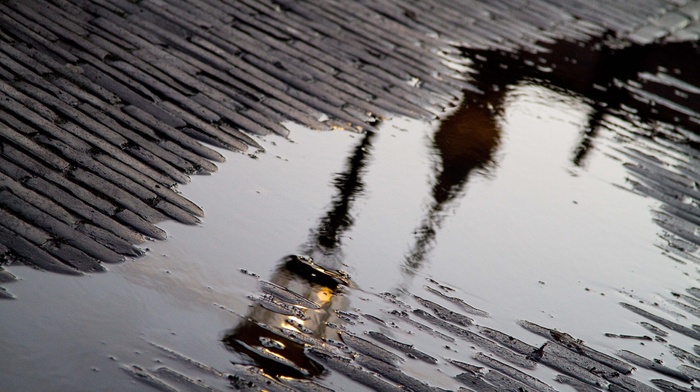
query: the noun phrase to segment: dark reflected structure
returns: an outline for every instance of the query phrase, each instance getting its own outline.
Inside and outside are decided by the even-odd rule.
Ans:
[[[328,213],[320,219],[319,226],[311,235],[309,242],[302,247],[302,252],[313,257],[291,255],[282,260],[270,280],[271,285],[264,281],[262,288],[265,293],[258,301],[242,323],[226,335],[224,342],[228,347],[251,358],[266,374],[276,377],[282,376],[300,378],[320,375],[323,370],[322,366],[308,358],[304,353],[304,344],[318,344],[325,336],[328,323],[339,323],[335,310],[343,310],[348,306],[341,292],[343,287],[350,284],[349,279],[342,271],[342,239],[344,232],[353,225],[352,204],[362,194],[364,187],[362,177],[369,161],[375,132],[366,132],[348,159],[345,171],[337,175],[333,182],[338,192],[332,201]]]
[[[334,178],[333,183],[338,192],[331,202],[331,207],[327,214],[320,220],[319,226],[311,235],[310,241],[302,249],[303,253],[309,255],[324,267],[339,270],[342,265],[342,235],[353,225],[354,220],[351,210],[354,201],[363,194],[364,186],[362,179],[370,159],[373,139],[377,136],[375,132],[366,132],[363,136],[361,141],[354,149],[346,164],[347,170],[339,174]]]
[[[655,124],[664,123],[690,130],[697,129],[700,102],[696,86],[700,85],[700,75],[697,71],[700,50],[696,42],[657,44],[643,46],[628,44],[617,48],[610,37],[605,36],[586,42],[558,41],[546,47],[549,52],[536,54],[529,52],[510,53],[463,49],[464,55],[474,60],[477,69],[479,86],[486,88],[493,85],[502,90],[521,81],[529,81],[578,98],[590,105],[593,109],[582,132],[579,144],[574,148],[571,161],[577,166],[583,165],[588,151],[600,129],[605,123],[605,116],[616,116],[652,132],[646,136],[672,137],[672,135],[650,130]],[[681,143],[697,147],[697,143],[687,139]],[[502,103],[487,98],[496,107],[501,107]]]
[[[637,154],[627,166],[640,183],[635,184],[636,190],[666,202],[662,209],[662,216],[655,218],[658,224],[681,239],[668,237],[670,248],[686,248],[689,241],[700,246],[700,237],[694,234],[700,221],[700,212],[690,203],[683,203],[678,200],[700,200],[696,187],[700,173],[696,166],[700,165],[699,140],[697,131],[700,120],[700,83],[697,65],[700,60],[700,50],[696,42],[618,46],[609,35],[586,42],[560,41],[548,46],[545,53],[492,51],[461,49],[465,57],[473,60],[477,72],[475,86],[482,90],[483,94],[467,92],[461,108],[441,124],[434,137],[433,147],[436,158],[434,183],[430,203],[422,223],[415,232],[415,243],[405,257],[404,272],[409,279],[424,263],[450,207],[460,198],[471,173],[487,170],[494,165],[492,156],[498,147],[501,135],[499,120],[506,110],[508,92],[523,82],[542,86],[574,98],[590,107],[577,144],[571,150],[571,164],[583,167],[597,137],[603,128],[611,129],[610,120],[615,117],[633,125],[634,136],[644,140],[665,140],[673,144],[676,152],[689,156],[688,166],[682,167],[680,175],[652,160],[650,153]]]
[[[700,215],[693,204],[673,202],[684,197],[700,200],[693,177],[699,170],[691,165],[700,161],[696,139],[687,136],[700,122],[700,87],[700,75],[695,70],[700,56],[697,45],[689,43],[659,45],[615,47],[604,37],[585,43],[561,41],[547,47],[548,52],[539,54],[478,51],[463,49],[464,55],[474,60],[474,66],[478,72],[476,85],[483,93],[468,93],[458,110],[441,123],[432,140],[434,156],[434,174],[428,205],[412,246],[405,256],[404,271],[409,278],[422,266],[435,242],[436,235],[457,202],[464,194],[469,179],[476,173],[484,174],[496,166],[494,156],[501,142],[500,121],[507,107],[508,93],[523,81],[544,86],[585,102],[590,108],[577,145],[572,149],[571,164],[582,167],[601,130],[609,126],[610,118],[616,117],[634,125],[638,133],[636,137],[647,140],[662,139],[672,142],[677,151],[688,155],[688,166],[679,168],[675,174],[649,157],[633,157],[629,168],[642,181],[636,188],[665,202],[664,211],[670,218],[658,224],[687,241],[700,244],[700,240],[690,235]],[[366,132],[346,161],[346,168],[333,179],[337,194],[300,252],[309,256],[290,256],[281,261],[269,282],[260,282],[263,292],[242,323],[227,333],[224,342],[229,348],[247,356],[269,376],[305,378],[322,375],[324,368],[304,353],[306,345],[319,346],[326,338],[337,339],[326,331],[340,324],[339,313],[349,306],[341,291],[351,282],[342,271],[343,262],[342,245],[343,235],[354,225],[353,204],[364,192],[363,177],[369,166],[375,133]]]
[[[258,300],[243,322],[225,336],[224,342],[228,347],[251,358],[267,374],[273,376],[302,377],[319,376],[324,368],[304,355],[304,343],[316,344],[326,337],[327,323],[339,323],[336,312],[347,307],[342,294],[338,295],[344,286],[349,284],[348,278],[342,273],[342,236],[354,223],[352,209],[354,201],[364,193],[363,178],[370,160],[375,132],[366,132],[346,162],[346,169],[332,180],[338,194],[332,199],[328,212],[320,219],[318,227],[312,231],[309,242],[302,247],[301,252],[312,257],[290,256],[282,261],[270,280],[277,288],[268,292]],[[433,201],[422,226],[411,257],[417,267],[428,248],[445,216],[444,210],[461,195],[471,172],[486,169],[498,145],[500,132],[497,122],[497,108],[492,107],[488,101],[500,101],[495,96],[503,93],[494,92],[464,102],[454,114],[442,123],[435,135],[432,147],[436,155],[435,180],[431,196]],[[305,304],[304,300],[312,301],[313,305]]]
[[[431,200],[421,226],[415,231],[416,235],[415,243],[406,257],[405,270],[410,274],[418,268],[425,258],[435,239],[436,234],[447,215],[447,211],[453,203],[463,195],[465,186],[472,173],[486,170],[492,163],[492,157],[500,142],[500,131],[498,118],[501,113],[504,90],[490,89],[482,95],[471,94],[466,97],[458,110],[441,123],[434,137],[432,145],[436,161],[434,166],[435,178],[431,194]]]
[[[622,156],[629,175],[628,182],[633,190],[662,202],[652,212],[654,221],[664,231],[658,235],[662,243],[657,245],[665,255],[680,263],[699,262],[700,235],[700,74],[697,70],[700,62],[700,48],[697,42],[661,43],[642,46],[628,44],[618,48],[605,37],[584,43],[561,41],[548,47],[549,52],[540,54],[475,51],[464,50],[465,54],[476,61],[480,85],[489,84],[499,89],[527,81],[570,95],[591,107],[577,145],[572,149],[571,164],[585,167],[586,159],[604,130]],[[700,337],[696,330],[680,325],[677,318],[658,314],[657,304],[648,311],[639,305],[622,302],[622,306],[644,320],[653,322],[675,331],[698,342]],[[695,316],[700,315],[700,290],[694,286],[683,291],[681,287],[671,294],[677,299],[668,299],[667,304]],[[677,347],[670,351],[681,361],[688,360],[688,352]],[[669,386],[662,381],[651,380],[658,386]],[[500,107],[502,102],[492,102],[493,107]],[[689,348],[684,340],[680,347]],[[687,382],[689,376],[680,375]]]
[[[650,124],[655,121],[678,121],[674,112],[663,113],[639,100],[624,83],[644,73],[654,73],[667,60],[667,67],[678,67],[676,59],[681,53],[683,58],[698,58],[687,55],[697,53],[696,45],[690,43],[646,46],[631,45],[616,49],[607,44],[608,37],[601,37],[588,42],[559,41],[547,47],[547,53],[521,52],[517,53],[462,49],[465,56],[474,60],[477,73],[475,84],[484,94],[468,92],[460,109],[442,123],[434,137],[433,148],[436,158],[435,177],[430,204],[422,224],[416,231],[415,243],[406,256],[405,271],[410,276],[421,266],[433,244],[437,233],[453,203],[463,195],[465,186],[471,173],[487,170],[493,164],[492,157],[500,142],[499,119],[506,109],[508,92],[522,82],[540,85],[576,98],[591,106],[588,118],[582,130],[578,144],[573,148],[571,162],[576,166],[582,166],[607,115],[623,116],[627,120],[642,124]],[[687,61],[679,66],[690,66],[695,62]],[[634,119],[630,118],[630,107],[634,112]]]

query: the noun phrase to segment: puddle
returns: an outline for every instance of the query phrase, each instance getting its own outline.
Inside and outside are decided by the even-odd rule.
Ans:
[[[672,88],[698,94],[669,75],[684,75],[692,61],[678,60],[672,69],[665,57],[689,46],[634,47],[608,53],[595,42],[582,49],[578,43],[559,43],[552,47],[552,55],[515,55],[483,52],[464,53],[474,58],[483,95],[468,92],[461,108],[440,125],[399,118],[381,123],[378,133],[313,132],[289,123],[292,141],[272,137],[260,141],[267,151],[251,155],[224,153],[228,160],[213,177],[198,177],[180,191],[205,209],[203,224],[193,228],[166,221],[169,241],[148,243],[149,253],[139,260],[112,267],[109,273],[74,279],[15,266],[6,268],[21,279],[9,286],[19,300],[1,302],[0,339],[4,389],[29,391],[86,388],[93,390],[141,390],[181,374],[214,388],[227,389],[226,375],[242,371],[236,364],[255,364],[273,376],[311,379],[332,389],[361,390],[363,374],[350,373],[341,362],[319,359],[324,353],[305,354],[303,343],[361,351],[351,334],[400,357],[394,382],[406,384],[418,380],[450,390],[462,385],[453,377],[462,372],[447,359],[479,364],[472,358],[478,351],[491,352],[417,317],[416,309],[437,309],[434,303],[467,314],[481,327],[490,327],[538,346],[544,341],[516,324],[521,319],[565,331],[608,355],[623,347],[649,358],[662,356],[669,367],[680,364],[662,343],[606,337],[605,333],[640,336],[650,334],[639,322],[645,320],[622,308],[618,302],[658,304],[656,311],[687,326],[693,319],[668,303],[672,293],[697,285],[696,265],[675,259],[693,256],[692,231],[687,214],[658,195],[671,187],[661,171],[632,170],[650,162],[687,178],[696,173],[698,154],[692,129],[672,104],[649,106],[642,98]],[[546,366],[527,372],[564,391],[567,387],[552,381],[557,373]],[[668,341],[692,351],[693,339],[672,331]],[[698,206],[693,190],[686,192],[685,205]],[[635,373],[643,381],[659,376],[641,369]],[[639,73],[649,83],[667,82],[640,90]],[[670,220],[659,223],[658,212],[665,208]],[[289,255],[311,255],[315,264]],[[371,376],[364,384],[378,389]],[[366,358],[365,367],[381,366]],[[137,375],[142,369],[154,379]],[[414,352],[394,341],[410,344]]]

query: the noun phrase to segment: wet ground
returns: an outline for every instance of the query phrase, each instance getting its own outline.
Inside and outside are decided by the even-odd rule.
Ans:
[[[444,121],[431,123],[399,117],[379,122],[376,133],[318,132],[287,122],[291,137],[268,136],[257,140],[265,150],[247,154],[218,151],[228,159],[214,176],[196,176],[181,194],[201,205],[207,215],[197,227],[166,221],[167,241],[148,241],[145,257],[110,267],[108,273],[73,278],[9,264],[3,268],[20,279],[6,286],[18,300],[3,301],[0,322],[0,391],[123,390],[296,389],[393,390],[398,384],[412,390],[471,388],[475,390],[569,390],[591,388],[638,390],[657,388],[690,388],[700,362],[697,356],[698,276],[697,103],[700,88],[694,68],[699,56],[695,43],[618,47],[596,40],[589,42],[558,41],[550,46],[548,55],[461,49],[479,92],[467,91],[461,105]],[[523,320],[563,332],[549,332]]]
[[[651,107],[643,94],[664,94],[665,88],[694,105],[699,91],[689,70],[698,58],[696,46],[684,43],[599,51],[599,43],[559,43],[546,56],[463,50],[481,94],[467,91],[460,107],[441,124],[398,117],[381,122],[376,133],[316,132],[288,122],[289,140],[273,135],[258,140],[265,150],[246,154],[221,151],[228,159],[215,176],[199,176],[180,191],[205,209],[203,224],[193,227],[170,221],[161,226],[168,234],[168,241],[148,241],[145,257],[110,267],[108,273],[72,278],[8,264],[4,269],[20,279],[8,286],[18,300],[1,302],[0,331],[2,390],[199,390],[241,388],[359,390],[363,388],[387,390],[401,384],[411,389],[494,389],[573,390],[571,386],[554,380],[561,373],[600,387],[626,385],[588,368],[580,375],[550,353],[537,329],[524,320],[567,333],[543,335],[583,355],[587,347],[616,358],[607,364],[637,363],[631,377],[651,387],[650,380],[668,379],[688,389],[694,373],[698,300],[692,288],[698,285],[697,254],[697,150],[696,117],[659,98]],[[497,337],[499,331],[530,344],[527,356]],[[280,380],[273,382],[250,369],[259,369]],[[662,374],[650,369],[662,364],[672,370]],[[627,384],[628,390],[643,390],[641,385]],[[685,373],[671,372],[682,365]]]

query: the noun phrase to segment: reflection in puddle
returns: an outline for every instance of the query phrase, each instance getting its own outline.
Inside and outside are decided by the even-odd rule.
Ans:
[[[352,205],[364,192],[364,177],[372,151],[372,142],[376,134],[366,131],[346,163],[346,170],[336,175],[333,184],[338,192],[332,201],[328,213],[321,218],[317,229],[313,230],[310,240],[301,250],[312,257],[290,256],[281,262],[270,281],[291,295],[291,299],[279,293],[268,293],[260,298],[244,322],[227,335],[224,341],[228,346],[253,358],[266,374],[277,377],[319,376],[323,368],[304,354],[304,341],[290,339],[289,335],[280,332],[289,330],[319,339],[326,338],[326,326],[342,324],[335,312],[347,310],[348,304],[339,289],[349,284],[341,270],[343,266],[342,240],[345,232],[352,228],[354,221]],[[434,136],[432,146],[436,159],[431,201],[421,227],[416,232],[415,244],[406,258],[406,267],[409,274],[419,268],[452,202],[459,198],[471,173],[487,168],[498,145],[500,135],[495,108],[481,96],[481,100],[464,101],[460,108],[441,124]],[[318,308],[310,308],[295,297],[312,301]]]
[[[165,225],[173,241],[153,243],[151,254],[139,262],[115,267],[116,273],[81,279],[66,290],[64,278],[8,267],[21,280],[12,287],[26,306],[10,304],[0,320],[2,348],[18,355],[0,359],[1,367],[17,374],[11,384],[21,391],[27,366],[53,366],[64,374],[88,372],[87,383],[101,382],[91,369],[72,369],[82,363],[69,355],[77,352],[92,359],[116,388],[122,382],[119,368],[137,363],[164,380],[171,368],[222,388],[241,363],[262,369],[264,383],[308,378],[326,386],[356,390],[353,381],[377,389],[408,385],[417,390],[435,386],[456,390],[468,381],[500,391],[505,379],[564,390],[568,386],[554,381],[620,383],[622,379],[576,372],[551,357],[573,347],[573,355],[591,354],[590,346],[614,358],[620,348],[651,358],[664,357],[665,366],[689,368],[698,339],[693,324],[699,309],[697,284],[698,204],[699,161],[696,111],[700,103],[697,48],[691,44],[633,46],[611,50],[597,41],[586,43],[557,42],[544,54],[463,51],[474,61],[476,84],[485,94],[468,93],[459,109],[437,128],[395,119],[377,132],[360,135],[292,132],[299,144],[280,142],[254,160],[240,154],[211,179],[182,190],[207,208],[206,224],[196,228]],[[525,323],[536,337],[517,325],[517,318],[561,329],[587,343]],[[176,350],[220,370],[200,375],[190,362],[174,355]],[[79,319],[60,295],[85,297]],[[633,377],[643,381],[663,377],[638,365]],[[512,371],[505,364],[538,380],[498,373]],[[48,326],[35,322],[38,313],[55,322]],[[653,336],[651,340],[613,338],[607,336]],[[261,274],[261,280],[239,272],[242,268]],[[288,255],[291,251],[312,256],[312,260]],[[173,351],[150,350],[157,343]],[[49,383],[52,374],[36,376]],[[94,350],[103,339],[107,349]],[[75,385],[62,378],[60,386]],[[43,343],[31,337],[48,336]],[[80,329],[91,325],[89,336]],[[51,353],[37,360],[35,353]],[[608,363],[627,368],[606,357]]]
[[[277,267],[270,280],[275,290],[262,290],[265,294],[259,298],[242,323],[226,335],[223,342],[231,348],[250,356],[266,374],[276,377],[304,377],[321,375],[323,367],[304,354],[306,341],[300,337],[305,336],[321,340],[325,338],[327,325],[340,325],[336,312],[347,310],[348,304],[341,292],[342,287],[350,284],[347,274],[343,273],[342,241],[344,233],[353,225],[352,204],[363,192],[363,175],[371,153],[375,132],[365,132],[346,163],[346,170],[336,175],[332,183],[337,192],[332,201],[328,213],[320,219],[318,227],[312,231],[310,240],[302,247],[304,252],[310,256],[287,256]]]
[[[333,199],[329,210],[326,215],[321,218],[318,228],[313,231],[309,242],[303,248],[303,253],[310,255],[315,262],[326,268],[334,270],[340,270],[342,266],[342,236],[354,223],[352,205],[358,197],[362,196],[364,188],[363,178],[372,150],[372,141],[376,136],[376,132],[366,132],[362,137],[360,143],[355,147],[346,164],[346,171],[337,174],[332,183],[338,192]]]
[[[431,192],[431,198],[427,212],[420,226],[415,232],[416,236],[415,243],[406,256],[405,270],[410,275],[421,266],[434,241],[437,232],[458,199],[462,197],[465,186],[472,172],[486,171],[493,162],[493,155],[499,144],[501,132],[499,123],[502,107],[493,103],[500,103],[502,92],[491,90],[482,95],[475,96],[467,95],[458,110],[441,123],[433,138],[432,152],[435,157],[434,176],[435,180]]]
[[[417,328],[433,339],[463,339],[513,364],[530,358],[567,375],[555,378],[562,383],[643,387],[639,382],[617,372],[592,376],[569,369],[565,359],[541,359],[557,355],[542,347],[515,354],[504,353],[496,341],[518,352],[498,331],[480,327],[483,337],[468,331],[473,319],[419,296],[425,294],[411,282],[416,274],[443,276],[461,291],[488,297],[484,304],[510,294],[516,307],[523,300],[536,302],[526,317],[538,319],[531,310],[551,307],[557,298],[541,299],[514,280],[492,291],[476,277],[461,280],[449,274],[470,269],[449,265],[450,255],[464,250],[450,242],[456,226],[468,233],[462,241],[479,260],[472,271],[490,280],[505,281],[500,275],[536,280],[540,286],[562,286],[555,295],[567,294],[569,303],[593,303],[570,289],[572,281],[603,282],[620,277],[626,286],[611,286],[628,295],[655,278],[650,262],[654,257],[637,245],[641,238],[649,238],[648,229],[633,229],[634,223],[616,221],[615,239],[606,238],[604,220],[615,221],[610,207],[630,198],[616,189],[591,195],[564,192],[561,187],[576,186],[579,174],[589,171],[607,182],[622,185],[621,168],[595,162],[593,156],[629,161],[626,172],[638,178],[631,187],[664,203],[657,223],[668,231],[661,246],[666,254],[692,259],[697,240],[697,198],[695,135],[689,131],[697,117],[691,108],[695,101],[676,102],[698,93],[692,81],[670,76],[664,63],[671,53],[695,51],[689,44],[637,46],[612,49],[598,41],[585,43],[557,42],[544,54],[513,54],[463,50],[475,63],[477,84],[484,94],[468,93],[461,105],[428,139],[432,163],[422,216],[400,267],[404,279],[398,284],[401,298],[385,293],[378,296],[390,305],[369,304],[350,306],[358,293],[345,293],[346,281],[328,276],[344,268],[371,268],[372,262],[357,264],[357,247],[373,248],[373,243],[353,244],[353,252],[344,252],[343,240],[364,231],[354,227],[359,218],[377,223],[377,217],[366,217],[355,210],[357,202],[383,185],[366,181],[375,167],[369,156],[376,154],[375,133],[366,133],[349,156],[345,168],[332,182],[338,193],[302,251],[314,260],[291,256],[282,261],[270,279],[278,291],[261,296],[243,321],[223,339],[229,347],[250,357],[267,375],[305,378],[324,374],[324,365],[374,389],[381,383],[362,368],[381,374],[395,383],[420,389],[429,387],[408,374],[429,374],[413,365],[374,362],[350,343],[360,331],[377,340],[381,347],[413,353],[412,358],[430,358],[429,363],[441,364],[436,348],[423,352],[396,339],[408,339],[403,329]],[[476,174],[508,182],[513,194],[497,196],[521,211],[511,217],[529,222],[508,222],[494,230],[508,206],[496,206],[497,200],[485,201],[482,187],[474,186],[476,195],[460,203]],[[523,323],[528,329],[565,345],[599,366],[630,371],[630,365],[592,349],[567,334],[554,333],[535,324]],[[455,377],[458,381],[496,388],[531,382],[545,389],[552,387],[513,372],[508,382],[471,369],[467,363],[447,361],[466,372]],[[490,255],[475,245],[481,228],[488,232],[483,239],[512,250],[502,268],[485,266]],[[427,285],[424,291],[468,313],[476,309],[452,293],[455,289],[430,280],[437,288]],[[693,330],[632,305],[624,307],[667,328],[695,338]],[[577,311],[559,309],[559,314],[568,316],[562,325],[580,333],[582,325],[595,337],[602,319],[594,317],[577,326],[572,323]],[[466,224],[461,209],[471,214],[481,205],[491,210],[493,222],[480,226],[478,218]],[[571,194],[591,204],[587,218],[570,207],[559,205]],[[523,233],[519,243],[507,231],[530,225],[544,233]],[[637,366],[655,368],[629,350],[619,355]],[[692,62],[673,61],[673,74],[686,75]],[[476,352],[474,359],[503,371],[503,364]],[[441,264],[422,272],[433,249]],[[600,303],[599,312],[617,313],[616,303]],[[389,316],[391,324],[367,311],[372,308]],[[660,98],[669,87],[674,89],[674,102]],[[534,248],[543,238],[551,241],[544,251]],[[646,268],[641,276],[630,275],[630,268]],[[409,338],[424,349],[427,342],[416,336]],[[605,319],[606,324],[620,329],[620,320]],[[679,284],[675,272],[663,284]],[[363,317],[370,322],[359,328],[354,321]],[[693,314],[693,303],[677,305]],[[505,310],[485,308],[502,318]],[[562,161],[555,163],[562,147],[566,147]],[[536,213],[524,213],[529,201]],[[668,267],[656,265],[656,271],[666,271]],[[614,261],[615,254],[623,255],[624,260]],[[373,322],[383,333],[371,330]],[[634,253],[649,260],[635,260]],[[690,352],[675,350],[687,358]],[[610,333],[605,336],[632,336]]]
[[[560,41],[548,47],[549,52],[536,54],[522,53],[517,55],[464,50],[465,54],[475,59],[480,85],[500,91],[520,84],[524,81],[560,91],[587,107],[585,121],[581,122],[579,139],[573,150],[571,161],[577,167],[583,166],[600,133],[604,130],[613,135],[614,149],[620,151],[631,175],[641,181],[633,183],[635,189],[664,202],[663,213],[667,218],[658,219],[657,223],[685,241],[700,243],[698,235],[689,235],[689,224],[697,223],[696,194],[698,136],[696,131],[700,116],[698,103],[700,78],[695,70],[700,53],[697,43],[671,43],[667,44],[612,46],[603,38],[584,43]],[[492,103],[498,107],[503,97]],[[681,203],[673,203],[678,198],[686,200]]]
[[[325,339],[327,325],[340,325],[336,312],[348,309],[348,302],[342,294],[341,284],[348,285],[347,277],[339,272],[327,270],[315,264],[308,258],[301,256],[289,256],[280,263],[269,282],[261,282],[262,290],[264,294],[256,299],[256,303],[238,326],[226,334],[224,342],[228,347],[251,357],[266,374],[276,377],[298,377],[318,376],[322,374],[323,367],[306,356],[304,352],[308,339]]]
[[[363,175],[371,154],[374,132],[366,132],[349,157],[345,170],[334,177],[333,184],[337,192],[332,201],[328,213],[321,218],[318,227],[313,231],[309,242],[302,247],[304,252],[310,256],[288,256],[277,267],[270,280],[276,290],[266,291],[257,301],[242,323],[226,335],[223,342],[231,348],[250,356],[266,374],[276,377],[296,377],[319,376],[324,368],[304,354],[306,340],[298,336],[306,336],[318,339],[325,339],[327,324],[340,325],[335,311],[345,311],[349,305],[340,291],[342,287],[350,284],[347,274],[343,273],[342,241],[344,233],[353,225],[352,204],[363,192]]]

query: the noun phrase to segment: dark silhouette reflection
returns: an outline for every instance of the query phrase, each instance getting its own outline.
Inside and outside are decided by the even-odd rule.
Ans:
[[[436,234],[446,216],[446,212],[454,200],[462,196],[464,188],[471,173],[487,169],[492,162],[493,154],[498,147],[500,139],[500,131],[498,120],[502,107],[503,90],[494,89],[482,95],[472,93],[466,97],[458,110],[441,123],[433,138],[432,149],[437,160],[434,167],[435,178],[431,193],[432,199],[422,223],[416,231],[416,240],[406,259],[405,269],[410,274],[418,268],[425,258],[435,239]]]
[[[445,219],[447,209],[461,196],[471,172],[487,169],[500,140],[498,119],[506,109],[507,92],[522,82],[539,85],[575,98],[591,107],[576,146],[572,150],[571,161],[574,166],[583,166],[598,134],[609,116],[617,116],[640,127],[643,132],[640,137],[674,138],[679,135],[657,133],[654,125],[660,122],[697,130],[698,119],[681,113],[673,105],[677,103],[688,111],[700,111],[700,95],[693,99],[682,99],[683,95],[673,88],[673,82],[667,84],[640,80],[640,76],[671,74],[671,78],[682,77],[681,83],[700,86],[700,74],[696,71],[700,53],[697,43],[656,44],[643,46],[627,44],[623,46],[615,44],[611,36],[602,36],[586,42],[559,41],[546,47],[547,53],[489,51],[461,48],[464,56],[474,60],[474,67],[478,72],[474,83],[484,94],[468,93],[461,108],[442,123],[434,138],[433,148],[438,161],[435,167],[435,178],[430,205],[421,225],[416,231],[415,243],[406,256],[404,271],[410,276],[421,266],[434,243],[437,232]],[[654,105],[654,97],[669,101],[671,105]],[[697,143],[685,138],[684,143],[696,149]]]
[[[354,219],[351,213],[352,203],[363,193],[364,187],[362,176],[364,175],[372,147],[372,142],[376,134],[368,131],[363,136],[361,141],[354,149],[346,164],[347,170],[339,174],[334,178],[333,183],[338,192],[331,202],[331,208],[328,212],[320,221],[319,227],[313,232],[310,241],[303,249],[303,253],[311,255],[314,260],[322,266],[339,270],[342,265],[342,234],[353,225]]]
[[[688,248],[688,242],[700,246],[700,238],[695,233],[699,230],[700,212],[690,200],[698,200],[697,188],[698,166],[700,159],[699,127],[700,123],[700,74],[697,69],[700,58],[700,48],[697,42],[615,46],[609,37],[601,37],[584,43],[560,41],[548,47],[548,53],[534,54],[525,52],[515,54],[462,49],[465,55],[475,60],[480,86],[492,85],[501,90],[525,80],[568,94],[587,104],[591,109],[576,146],[572,150],[571,163],[582,167],[601,130],[605,128],[615,131],[609,125],[617,119],[631,125],[622,140],[630,137],[649,142],[656,146],[646,152],[643,147],[620,143],[629,159],[626,165],[634,179],[633,185],[636,190],[663,202],[654,221],[673,236],[664,236],[670,245],[663,247],[667,252],[676,253],[673,249]],[[676,162],[672,168],[663,163],[663,157]],[[502,102],[491,102],[496,107],[500,107]],[[674,157],[679,155],[686,157],[679,161]]]
[[[463,54],[476,62],[479,86],[496,86],[501,89],[525,80],[577,97],[592,107],[578,143],[573,150],[571,161],[576,166],[582,166],[607,115],[618,116],[646,129],[658,122],[681,126],[696,131],[697,125],[687,113],[700,110],[700,101],[683,95],[669,80],[674,79],[692,86],[700,86],[700,75],[697,71],[700,49],[696,42],[614,46],[611,37],[605,36],[585,42],[558,41],[546,47],[549,52],[541,53],[520,52],[515,54],[497,51],[473,50],[462,48]],[[666,104],[655,104],[658,99],[685,107],[686,113]],[[660,83],[652,77],[658,74],[668,83]],[[651,130],[653,136],[666,137]],[[685,140],[683,142],[697,146],[693,141]],[[501,106],[500,102],[491,101],[494,106]]]
[[[246,317],[236,328],[227,333],[223,341],[226,346],[251,358],[266,374],[276,377],[284,376],[299,378],[321,375],[324,367],[304,355],[304,344],[320,342],[326,335],[327,324],[340,324],[335,310],[344,310],[348,303],[342,295],[342,287],[350,285],[349,278],[342,271],[342,234],[354,224],[351,209],[353,203],[363,190],[362,177],[369,159],[375,132],[366,132],[349,157],[344,172],[338,174],[333,181],[338,194],[333,198],[328,213],[320,219],[318,228],[312,232],[309,242],[302,247],[302,252],[311,256],[289,256],[282,260],[269,281],[277,286],[263,291],[267,294],[260,298]]]
[[[459,199],[464,196],[467,183],[474,173],[485,173],[495,166],[493,157],[501,141],[500,120],[507,108],[509,91],[524,81],[544,86],[576,98],[590,107],[578,144],[572,149],[571,163],[577,166],[583,166],[599,132],[612,115],[637,125],[642,131],[638,137],[656,137],[673,139],[673,133],[654,134],[652,125],[661,122],[694,130],[692,111],[700,110],[700,91],[681,95],[673,88],[673,83],[700,85],[700,73],[693,72],[700,56],[696,44],[682,44],[612,47],[605,44],[608,38],[603,37],[584,43],[561,41],[549,46],[547,53],[535,54],[463,50],[465,55],[473,59],[478,72],[476,85],[483,93],[467,93],[459,109],[443,122],[433,136],[431,147],[435,158],[433,182],[425,215],[416,231],[415,241],[405,256],[404,270],[409,278],[421,267],[434,244],[437,233]],[[349,306],[341,291],[351,282],[343,272],[342,238],[354,223],[353,204],[364,192],[363,177],[370,161],[375,133],[369,132],[364,134],[346,161],[345,170],[333,179],[337,192],[328,210],[301,249],[302,253],[311,256],[290,256],[282,260],[268,282],[261,282],[262,295],[241,323],[225,335],[224,342],[227,347],[248,357],[268,375],[303,378],[321,375],[324,367],[305,356],[305,344],[317,345],[327,337],[329,326],[340,323],[339,312]],[[656,77],[669,77],[668,69],[677,75],[683,75],[683,80],[670,83],[648,82]],[[682,106],[686,112],[673,105],[652,105],[649,96],[657,96]],[[678,189],[662,182],[660,192],[674,197]],[[693,141],[686,138],[680,143],[694,151],[695,156],[700,157]],[[700,214],[693,212],[696,219]]]

